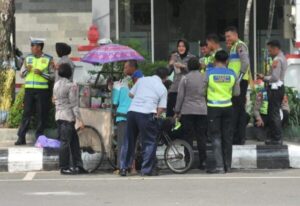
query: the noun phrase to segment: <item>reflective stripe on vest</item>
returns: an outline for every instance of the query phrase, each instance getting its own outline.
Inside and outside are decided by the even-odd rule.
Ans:
[[[232,106],[232,92],[236,79],[235,73],[230,69],[223,68],[213,68],[215,69],[210,69],[207,74],[208,80],[207,102],[207,105],[211,107],[227,107]]]
[[[235,73],[237,77],[240,75],[241,65],[241,61],[239,55],[237,51],[237,46],[240,44],[242,44],[248,49],[247,45],[243,42],[240,40],[239,40],[232,46],[229,57],[229,61],[228,68],[232,69]],[[249,67],[244,75],[243,79],[245,80],[249,80]]]
[[[25,66],[30,65],[32,66],[32,70],[26,75],[25,80],[25,88],[38,89],[48,89],[48,80],[41,76],[34,73],[33,69],[38,69],[42,72],[46,74],[50,73],[49,72],[48,69],[51,59],[50,57],[45,55],[41,57],[38,58],[32,55],[30,55],[26,57],[25,62]]]
[[[263,99],[262,104],[260,108],[260,114],[267,115],[268,113],[268,99],[267,92],[268,91],[264,90],[262,92]]]

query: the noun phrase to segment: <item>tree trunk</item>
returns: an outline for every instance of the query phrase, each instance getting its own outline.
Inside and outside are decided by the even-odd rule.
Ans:
[[[3,124],[7,117],[9,110],[11,106],[14,92],[14,81],[15,73],[14,68],[15,62],[14,64],[13,46],[12,48],[14,25],[14,15],[15,9],[14,4],[14,0],[0,0],[0,95],[1,93],[0,100],[0,124]]]
[[[14,27],[14,15],[15,9],[14,4],[14,0],[0,0],[0,22],[1,20],[0,27],[0,60],[2,64],[6,61],[12,61],[13,59],[12,39]]]
[[[252,3],[253,5],[253,0],[248,0],[245,14],[244,30],[244,42],[248,45],[250,41],[249,33],[250,29],[250,22]]]

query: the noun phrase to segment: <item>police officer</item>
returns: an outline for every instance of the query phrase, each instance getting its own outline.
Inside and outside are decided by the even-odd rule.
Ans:
[[[257,89],[256,87],[257,93],[253,112],[255,123],[254,121],[256,129],[257,127],[256,138],[259,140],[261,140],[265,138],[263,136],[269,135],[269,127],[268,104],[268,97],[264,82],[261,80],[257,80]],[[263,135],[261,134],[262,132],[263,134]]]
[[[238,83],[237,78],[233,70],[229,69],[226,67],[228,56],[226,52],[222,50],[217,52],[215,56],[215,67],[207,69],[206,80],[207,94],[208,116],[208,135],[212,142],[213,149],[213,153],[215,157],[216,163],[215,168],[206,172],[211,173],[222,173],[229,172],[231,167],[232,151],[232,140],[233,136],[231,123],[233,115],[232,104],[232,95],[239,95],[240,92]]]
[[[31,54],[26,57],[21,70],[21,77],[25,79],[25,88],[24,105],[24,109],[22,121],[18,133],[18,139],[15,143],[15,145],[22,145],[26,144],[26,138],[25,140],[26,133],[29,127],[31,118],[36,110],[37,116],[37,128],[35,136],[37,138],[41,135],[43,135],[44,130],[48,116],[49,106],[50,101],[49,82],[54,79],[53,69],[54,65],[52,57],[48,55],[43,53],[44,39],[31,38]]]
[[[215,65],[213,65],[215,60],[215,56],[216,52],[222,50],[221,46],[220,45],[219,37],[215,34],[211,34],[207,36],[206,40],[208,49],[209,49],[210,53],[209,57],[208,58],[208,62],[207,67],[212,67]]]
[[[209,49],[206,41],[201,41],[200,46],[200,52],[202,57],[201,57],[199,61],[201,65],[200,64],[201,68],[201,73],[204,73],[206,70],[208,63],[209,65],[210,57],[210,51]]]
[[[226,44],[231,45],[229,60],[228,68],[232,69],[235,73],[238,79],[240,86],[240,95],[233,98],[233,102],[234,116],[233,120],[234,132],[234,136],[233,143],[241,145],[245,143],[245,137],[247,122],[247,116],[245,108],[246,104],[246,95],[248,86],[249,76],[249,69],[250,63],[248,49],[247,45],[239,39],[237,29],[234,27],[228,27],[225,31]]]
[[[264,76],[262,73],[257,76],[262,79],[268,83],[267,91],[268,93],[268,111],[270,122],[270,140],[266,140],[266,144],[277,145],[282,145],[282,128],[280,116],[280,110],[281,106],[284,96],[285,91],[284,86],[284,81],[285,75],[287,68],[287,61],[281,49],[280,44],[278,40],[273,40],[267,43],[269,53],[273,60],[271,68],[268,75]]]

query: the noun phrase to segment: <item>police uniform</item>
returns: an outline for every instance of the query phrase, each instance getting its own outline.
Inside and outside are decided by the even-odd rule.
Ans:
[[[210,57],[211,59],[210,55],[206,55],[206,56],[201,57],[199,61],[200,65],[201,63],[201,67],[200,71],[201,73],[205,73],[208,66],[210,62]]]
[[[42,56],[35,56],[31,54],[26,57],[21,70],[21,75],[25,80],[25,88],[24,105],[24,109],[22,121],[18,133],[18,141],[14,144],[19,145],[26,144],[26,140],[25,137],[30,124],[31,117],[33,116],[35,111],[37,114],[37,129],[35,134],[36,138],[43,134],[46,124],[48,116],[50,99],[49,85],[49,81],[52,81],[54,79],[53,68],[53,61],[52,57],[46,54],[42,53]],[[44,43],[44,39],[33,39],[32,37],[31,42],[32,45],[39,45]],[[40,70],[41,74],[35,74],[34,71],[36,69]]]
[[[232,104],[232,96],[240,93],[238,84],[236,84],[237,78],[235,74],[231,69],[223,68],[209,68],[206,75],[207,94],[208,116],[208,136],[211,140],[213,148],[213,153],[215,157],[216,163],[216,167],[212,171],[207,172],[218,172],[222,173],[230,170],[231,166],[232,150],[232,140],[233,136],[232,129],[232,124],[231,124],[233,115]]]
[[[246,105],[246,97],[248,85],[250,74],[249,67],[250,63],[248,49],[247,45],[243,41],[239,40],[232,45],[230,52],[228,68],[232,69],[235,73],[240,83],[240,95],[232,98],[234,114],[233,123],[234,136],[233,140],[233,144],[241,145],[245,143],[245,139],[247,122],[247,116],[245,107]]]
[[[277,56],[273,58],[273,62],[271,68],[269,72],[269,75],[264,77],[264,81],[268,83],[268,112],[270,120],[270,132],[271,130],[270,136],[271,140],[265,143],[276,144],[281,144],[282,142],[282,128],[280,116],[280,110],[284,95],[285,92],[284,83],[285,74],[287,69],[287,61],[283,53],[281,51]]]
[[[207,68],[214,67],[215,57],[215,56],[217,52],[222,50],[222,48],[220,48],[216,49],[214,52],[213,50],[209,56],[207,62],[208,60],[207,64]]]
[[[256,126],[256,122],[259,118],[260,119],[262,120],[264,124],[263,129],[264,130],[263,133],[260,129],[257,132],[257,136],[255,137],[259,140],[261,140],[265,139],[265,136],[269,137],[269,125],[268,106],[268,98],[267,91],[264,84],[258,88],[258,92],[256,96],[256,99],[253,112],[254,118],[255,119],[254,122],[255,127],[257,127],[259,126]],[[265,132],[266,130],[266,134]]]

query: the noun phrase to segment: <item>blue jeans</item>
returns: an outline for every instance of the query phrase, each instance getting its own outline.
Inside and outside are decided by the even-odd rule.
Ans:
[[[126,134],[124,138],[123,144],[121,149],[120,166],[121,169],[127,169],[131,168],[133,161],[135,157],[135,151],[137,139],[138,135],[141,139],[140,140],[142,148],[142,159],[143,159],[141,171],[142,174],[150,174],[156,165],[156,148],[157,150],[156,140],[158,133],[157,123],[154,117],[154,114],[146,114],[135,112],[128,112],[127,117],[127,125]]]

